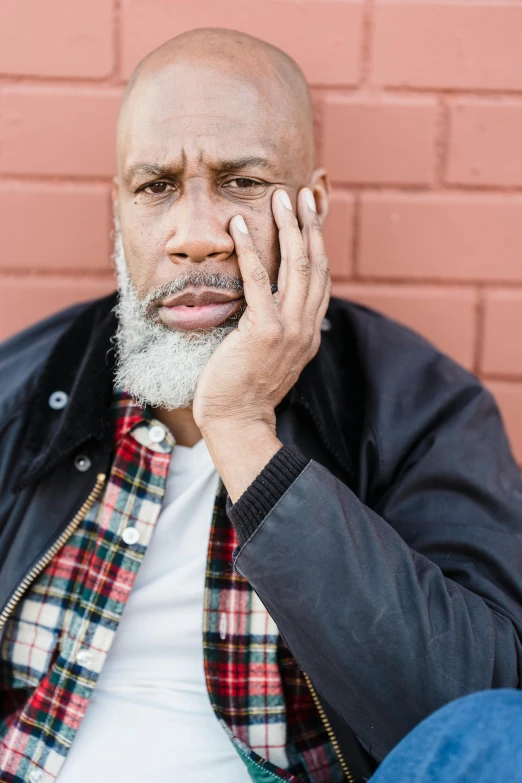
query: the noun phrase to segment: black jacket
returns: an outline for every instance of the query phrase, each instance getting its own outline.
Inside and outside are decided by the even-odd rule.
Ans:
[[[323,333],[321,349],[277,411],[277,431],[285,446],[229,513],[241,543],[234,564],[255,588],[295,656],[327,704],[342,745],[350,751],[348,725],[377,762],[418,722],[449,700],[479,689],[520,686],[522,653],[522,483],[493,400],[476,379],[410,331],[369,310],[333,298],[327,316],[331,328]],[[112,392],[114,296],[58,314],[2,344],[0,354],[0,625],[45,564],[49,553],[95,484],[97,474],[110,470],[112,438],[109,410]],[[69,403],[58,411],[49,406],[50,395],[58,389],[69,394]]]

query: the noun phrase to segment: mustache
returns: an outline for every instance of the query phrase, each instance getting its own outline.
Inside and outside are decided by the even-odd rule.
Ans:
[[[224,273],[207,273],[199,271],[186,273],[178,278],[151,291],[140,303],[145,314],[149,315],[160,306],[162,301],[166,298],[180,293],[189,287],[194,288],[201,287],[232,291],[244,296],[244,288],[242,279],[230,276]],[[276,293],[278,289],[276,281],[271,284],[272,294]]]

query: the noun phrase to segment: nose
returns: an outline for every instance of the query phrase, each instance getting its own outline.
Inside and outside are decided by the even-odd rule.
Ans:
[[[173,207],[172,216],[174,223],[174,229],[166,245],[167,256],[175,263],[191,262],[200,263],[208,260],[219,261],[224,260],[230,256],[234,249],[234,244],[231,236],[228,232],[228,219],[224,216],[212,194],[206,191],[205,187],[196,185],[195,187],[188,187]]]

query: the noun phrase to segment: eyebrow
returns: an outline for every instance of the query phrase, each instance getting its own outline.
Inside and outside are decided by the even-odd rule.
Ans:
[[[275,170],[275,165],[265,158],[260,156],[246,156],[246,157],[228,160],[221,160],[210,167],[218,173],[223,172],[235,173],[250,168],[258,168]],[[168,177],[179,176],[185,167],[185,165],[177,166],[168,166],[157,164],[140,163],[130,168],[126,173],[125,178],[127,182],[131,182],[135,177],[141,176],[162,177]]]

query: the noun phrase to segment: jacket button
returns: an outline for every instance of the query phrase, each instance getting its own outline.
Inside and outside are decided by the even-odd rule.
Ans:
[[[69,399],[67,394],[63,391],[54,391],[50,396],[48,400],[49,407],[54,410],[60,410],[64,408],[67,404]]]
[[[320,327],[322,332],[328,332],[332,329],[332,325],[329,319],[328,318],[324,318],[322,322]]]
[[[33,769],[29,775],[29,779],[30,783],[39,783],[42,779],[43,774],[41,770],[37,769]]]
[[[74,460],[74,464],[77,470],[81,472],[86,472],[91,467],[92,463],[90,459],[85,455],[77,455]]]

